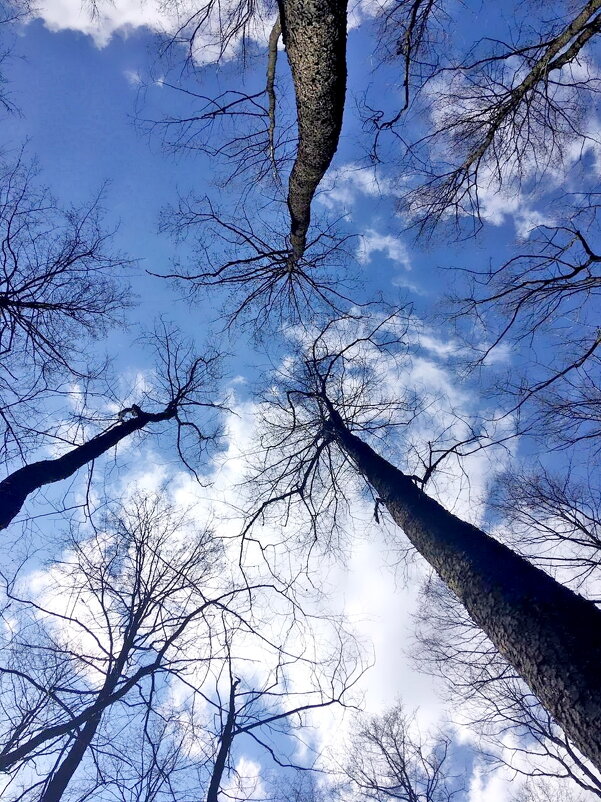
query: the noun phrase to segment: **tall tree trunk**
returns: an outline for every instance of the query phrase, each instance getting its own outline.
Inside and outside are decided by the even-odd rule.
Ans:
[[[34,462],[17,470],[0,482],[0,530],[5,529],[20,511],[28,495],[41,487],[70,477],[79,469],[108,451],[122,440],[134,432],[140,430],[150,423],[163,421],[175,417],[176,407],[169,406],[161,413],[147,413],[139,409],[133,417],[116,425],[58,458]]]
[[[601,770],[601,611],[591,602],[576,594],[476,527],[457,518],[424,493],[410,478],[381,457],[370,447],[347,429],[338,413],[332,411],[329,427],[338,445],[377,492],[393,518],[416,548],[460,600],[473,620],[487,635],[502,655],[512,664],[581,752]]]
[[[59,802],[63,794],[81,762],[85,753],[96,733],[102,717],[102,712],[98,712],[94,717],[87,722],[77,736],[67,756],[52,777],[39,801],[40,802]]]
[[[310,224],[311,203],[317,187],[328,168],[338,145],[344,109],[347,71],[346,56],[347,0],[278,0],[283,37],[295,87],[299,141],[296,158],[289,180],[288,203],[291,219],[291,234],[292,258],[295,263],[305,252],[307,232]]]
[[[38,802],[59,802],[61,798],[82,760],[96,733],[100,724],[105,706],[103,702],[111,697],[116,688],[131,650],[135,631],[133,627],[128,633],[112,668],[106,677],[97,699],[99,709],[86,722],[83,727],[75,737],[66,757],[53,775]]]
[[[234,735],[234,729],[236,713],[235,708],[235,692],[240,680],[236,680],[231,686],[229,700],[229,707],[225,725],[221,735],[219,747],[207,795],[206,802],[218,802],[218,794],[226,763],[231,747]]]

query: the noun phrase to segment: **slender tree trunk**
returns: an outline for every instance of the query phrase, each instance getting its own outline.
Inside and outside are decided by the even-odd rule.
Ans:
[[[102,717],[102,712],[98,712],[94,717],[88,721],[77,736],[67,756],[52,777],[39,801],[40,802],[59,802],[63,794],[81,762],[85,753],[96,733]]]
[[[207,795],[206,802],[218,802],[218,794],[226,763],[231,747],[234,735],[235,715],[236,717],[235,704],[235,692],[240,680],[236,680],[232,685],[230,690],[229,705],[225,726],[221,735],[219,748],[211,778],[210,784]]]
[[[41,487],[70,477],[80,468],[107,452],[130,434],[143,428],[150,423],[167,420],[174,417],[177,409],[168,406],[162,413],[146,413],[141,410],[133,417],[114,426],[83,444],[74,448],[59,458],[34,462],[17,470],[0,482],[0,530],[5,529],[20,511],[28,495]]]
[[[68,785],[80,764],[96,733],[100,724],[105,706],[103,702],[111,697],[118,683],[131,650],[133,631],[128,634],[112,668],[106,678],[97,700],[99,708],[92,717],[87,720],[83,727],[75,737],[72,745],[66,757],[52,777],[41,797],[39,802],[59,802]]]
[[[328,168],[338,145],[344,110],[347,71],[346,60],[347,0],[278,0],[283,37],[295,87],[299,140],[296,158],[289,181],[288,203],[291,219],[291,240],[293,261],[300,259],[305,251],[307,233],[310,223],[311,203],[317,187]]]
[[[601,770],[601,611],[592,603],[562,585],[486,533],[451,514],[417,487],[411,479],[380,456],[347,429],[336,411],[331,414],[329,427],[338,445],[377,492],[393,518],[416,548],[460,600],[473,620],[487,635],[502,655],[512,664],[581,752]]]

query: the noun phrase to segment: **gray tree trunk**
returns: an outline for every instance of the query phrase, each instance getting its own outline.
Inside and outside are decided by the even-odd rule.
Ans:
[[[295,87],[299,141],[296,158],[289,181],[288,202],[291,219],[291,243],[293,260],[297,261],[305,252],[307,233],[310,223],[311,203],[317,187],[328,168],[337,148],[343,117],[347,76],[346,57],[347,0],[278,0],[283,37]]]
[[[499,651],[515,668],[580,751],[601,770],[601,611],[592,603],[562,585],[486,533],[456,517],[424,493],[411,479],[380,456],[347,429],[339,415],[333,411],[329,427],[338,445],[377,492],[393,518],[419,552],[460,600],[473,620],[487,635]]]

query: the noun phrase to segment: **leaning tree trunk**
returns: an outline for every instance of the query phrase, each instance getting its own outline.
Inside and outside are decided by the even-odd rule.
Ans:
[[[295,87],[299,141],[295,162],[289,179],[288,204],[291,220],[291,242],[293,263],[301,258],[306,248],[307,233],[310,223],[311,203],[317,187],[328,168],[338,145],[344,109],[347,71],[346,60],[347,0],[278,0],[283,38]]]
[[[105,707],[104,702],[111,698],[121,677],[125,665],[131,651],[134,633],[132,632],[122,647],[113,667],[107,676],[96,701],[98,709],[86,722],[74,737],[66,756],[52,776],[38,802],[59,802],[82,761],[85,754],[93,740],[100,724]]]
[[[239,679],[232,683],[230,690],[229,701],[229,706],[226,720],[223,731],[220,738],[219,747],[206,798],[206,802],[218,802],[218,794],[233,740],[236,717],[235,701],[236,697],[236,689],[240,681]]]
[[[348,430],[335,410],[330,417],[329,427],[338,445],[377,492],[394,520],[404,531],[411,542],[460,600],[473,620],[487,635],[499,651],[515,668],[573,742],[597,767],[601,769],[601,611],[591,602],[573,592],[484,532],[450,513],[416,486],[413,480],[389,463]]]
[[[0,530],[6,528],[20,511],[28,495],[45,485],[57,482],[72,476],[80,468],[98,458],[131,434],[142,429],[150,423],[164,421],[174,417],[177,411],[175,406],[168,405],[164,411],[157,413],[147,413],[137,408],[133,418],[122,422],[57,458],[39,461],[26,465],[15,471],[0,482]]]
[[[50,780],[44,792],[38,802],[60,802],[63,795],[81,762],[96,733],[102,717],[102,712],[98,712],[93,718],[89,720],[78,734],[67,756]]]

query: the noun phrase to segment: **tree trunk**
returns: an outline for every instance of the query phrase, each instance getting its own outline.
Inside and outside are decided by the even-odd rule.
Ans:
[[[331,415],[329,427],[338,445],[377,492],[393,518],[419,552],[460,600],[473,620],[487,635],[501,654],[511,663],[580,751],[601,770],[601,611],[592,603],[562,585],[486,533],[451,514],[417,487],[411,479],[380,456],[347,429],[335,410]]]
[[[117,686],[132,647],[134,631],[132,629],[128,634],[112,668],[106,678],[97,700],[99,708],[92,717],[88,719],[79,733],[75,736],[74,741],[66,757],[53,775],[45,790],[40,798],[39,802],[59,802],[62,796],[81,762],[99,727],[106,704],[102,703],[110,699]]]
[[[97,730],[102,717],[102,712],[101,711],[87,722],[81,731],[76,737],[74,743],[66,757],[52,777],[39,801],[40,802],[59,802],[63,794],[77,769]]]
[[[20,511],[28,495],[41,487],[70,477],[79,469],[108,451],[126,437],[153,422],[165,421],[175,416],[176,409],[168,406],[162,413],[146,413],[141,410],[132,418],[118,424],[56,459],[38,461],[25,466],[12,473],[0,483],[0,530],[5,529]]]
[[[235,692],[240,680],[236,680],[232,685],[230,690],[229,707],[225,725],[220,740],[219,748],[213,771],[211,777],[210,785],[208,790],[206,802],[218,802],[218,794],[226,763],[231,747],[234,735],[235,715],[236,717],[235,704]]]
[[[299,141],[296,158],[289,180],[288,203],[291,219],[291,243],[293,260],[297,261],[305,252],[307,232],[310,224],[311,203],[317,187],[328,168],[338,145],[344,109],[347,71],[346,54],[347,0],[278,0],[283,37],[295,87]]]

